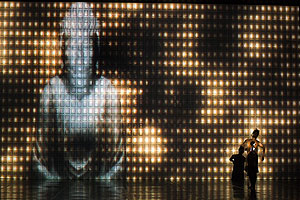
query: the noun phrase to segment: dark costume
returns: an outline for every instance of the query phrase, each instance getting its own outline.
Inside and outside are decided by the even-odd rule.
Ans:
[[[251,185],[251,189],[255,189],[256,179],[257,179],[258,167],[258,156],[256,151],[252,150],[251,150],[248,155],[247,158],[247,166],[246,168],[247,174],[249,177]]]
[[[232,161],[234,165],[233,167],[232,176],[232,180],[235,181],[243,181],[244,179],[244,163],[246,158],[241,154],[235,154],[231,156],[230,161]]]

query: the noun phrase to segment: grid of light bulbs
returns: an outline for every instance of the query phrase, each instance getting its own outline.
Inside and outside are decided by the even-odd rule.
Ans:
[[[146,98],[148,93],[144,91],[150,80],[126,78],[112,78],[113,84],[118,88],[121,95],[122,113],[126,136],[126,179],[154,178],[176,180],[211,178],[229,178],[232,168],[228,158],[237,151],[238,147],[254,128],[259,127],[261,131],[260,139],[267,147],[267,158],[259,166],[263,178],[272,178],[274,173],[279,171],[280,166],[291,165],[289,169],[293,172],[300,163],[300,152],[298,148],[291,148],[300,144],[299,129],[300,102],[299,95],[300,80],[299,51],[299,7],[275,5],[215,5],[159,3],[155,4],[129,3],[90,3],[91,7],[95,8],[101,27],[101,37],[111,36],[112,32],[125,31],[134,32],[133,27],[139,27],[147,30],[153,28],[160,29],[153,34],[156,39],[161,41],[161,50],[155,53],[157,59],[141,59],[144,52],[135,47],[143,37],[142,33],[126,45],[133,48],[128,54],[134,66],[149,65],[156,70],[150,71],[143,68],[141,74],[146,76],[154,72],[164,78],[156,80],[162,87],[161,92],[166,98],[156,100],[158,106],[140,111],[143,106],[137,99]],[[2,99],[2,113],[11,113],[7,116],[1,115],[1,178],[26,179],[30,168],[32,145],[35,140],[37,107],[31,105],[37,105],[38,98],[30,96],[13,101],[9,94],[34,94],[38,96],[49,79],[62,72],[57,66],[61,65],[61,52],[59,42],[59,22],[63,19],[63,14],[72,4],[68,2],[60,3],[50,3],[0,2],[0,57],[2,90],[5,95]],[[233,31],[234,43],[224,41],[222,51],[194,51],[206,45],[202,42],[208,38],[224,37],[223,33],[213,32],[225,26],[217,20],[224,20],[227,12],[238,11],[231,24],[227,24]],[[183,94],[176,87],[194,88],[194,94],[201,97],[193,102],[197,107],[182,110],[188,117],[179,119],[183,127],[164,128],[164,124],[176,119],[176,108],[171,105],[176,103],[176,97]],[[176,135],[180,138],[187,151],[186,156],[176,144]],[[48,21],[36,19],[31,21],[19,19],[35,19],[31,16],[38,16],[53,19]],[[119,70],[103,71],[104,75],[118,75]],[[172,156],[175,152],[181,152],[180,157]],[[17,87],[23,84],[32,86],[27,88]],[[147,113],[158,114],[156,119]],[[263,88],[280,88],[276,90],[268,90]],[[170,18],[171,23],[163,23]],[[225,52],[226,48],[235,50]],[[273,59],[282,60],[277,63]],[[175,19],[181,19],[177,24]],[[271,68],[278,69],[271,72]]]

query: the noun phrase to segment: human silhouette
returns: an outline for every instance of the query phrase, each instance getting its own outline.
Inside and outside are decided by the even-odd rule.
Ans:
[[[230,157],[230,161],[234,163],[232,174],[232,181],[239,182],[243,181],[244,179],[244,163],[246,159],[243,155],[244,151],[244,147],[242,146],[240,146],[239,149],[239,153],[237,154],[235,154]]]
[[[262,161],[264,160],[265,152],[265,148],[263,144],[257,140],[257,138],[259,135],[259,131],[260,130],[256,129],[252,132],[252,138],[248,139],[246,139],[242,145],[247,151],[247,164],[245,170],[247,171],[247,175],[249,176],[250,183],[251,185],[250,186],[251,190],[255,190],[255,186],[257,177],[258,169],[258,147],[262,148],[263,150],[262,157]]]
[[[255,186],[257,177],[258,169],[258,156],[256,151],[255,150],[255,146],[254,148],[255,142],[253,141],[250,142],[251,146],[250,151],[247,156],[247,166],[246,170],[250,180],[251,186],[250,185],[251,190],[255,190]]]
[[[99,24],[88,3],[77,2],[72,4],[64,19],[61,24],[61,42],[63,66],[62,73],[50,79],[41,94],[39,114],[38,131],[36,138],[36,145],[34,149],[34,160],[36,164],[34,168],[39,172],[39,176],[48,179],[86,179],[90,178],[97,179],[108,179],[112,177],[121,170],[121,166],[123,154],[122,149],[120,103],[117,90],[113,85],[109,79],[96,73],[98,66],[99,48],[100,44],[98,34]]]

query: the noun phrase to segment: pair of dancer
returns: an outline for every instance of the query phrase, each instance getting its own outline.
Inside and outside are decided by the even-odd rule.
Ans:
[[[244,179],[244,169],[249,177],[251,190],[255,190],[255,186],[257,177],[258,169],[258,147],[263,148],[262,161],[264,160],[265,152],[265,148],[263,144],[259,141],[258,142],[257,138],[259,135],[259,130],[255,129],[252,134],[252,138],[246,139],[240,147],[239,150],[239,154],[232,155],[230,159],[230,161],[232,161],[234,165],[232,175],[232,180],[235,181],[243,181]],[[247,153],[247,157],[246,158],[242,155],[246,149]],[[244,168],[244,164],[246,160],[246,167]]]

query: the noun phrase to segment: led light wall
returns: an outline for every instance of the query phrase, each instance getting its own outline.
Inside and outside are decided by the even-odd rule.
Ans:
[[[56,125],[52,127],[44,126],[47,137],[41,139],[39,130],[41,117],[45,112],[41,103],[47,87],[54,77],[62,77],[65,72],[64,47],[63,22],[72,7],[72,2],[36,2],[0,2],[1,141],[1,178],[16,179],[31,179],[38,169],[35,164],[39,158],[45,159],[41,165],[50,171],[50,158],[36,155],[52,152],[52,160],[57,166],[56,171],[62,179],[72,169],[76,171],[71,178],[82,177],[84,166],[90,174],[84,178],[94,178],[98,172],[103,172],[105,164],[112,162],[118,163],[121,178],[136,179],[184,180],[195,179],[225,179],[230,178],[233,165],[229,160],[230,156],[237,153],[239,147],[255,128],[261,129],[258,139],[266,146],[266,156],[263,162],[259,161],[259,178],[299,178],[300,162],[300,118],[299,7],[279,5],[240,5],[165,3],[93,3],[83,4],[83,15],[92,16],[97,20],[95,35],[99,44],[96,49],[88,42],[93,48],[87,47],[86,52],[97,50],[95,74],[111,83],[109,87],[114,95],[107,98],[119,103],[116,111],[118,120],[92,118],[93,123],[101,123],[100,135],[94,125],[83,129],[83,118],[79,118],[79,127],[70,127],[69,131],[87,130],[97,134],[97,140],[104,142],[94,148],[95,154],[81,157],[77,160],[72,153],[84,147],[79,140],[71,147],[67,145],[70,138],[60,135],[61,139],[55,139],[61,130]],[[104,107],[94,102],[92,108],[82,104],[82,109],[74,109],[74,116],[95,116]],[[98,90],[93,91],[98,95],[106,94],[100,88],[108,88],[100,81]],[[49,146],[49,142],[62,145],[53,152]],[[113,130],[117,130],[119,138],[107,136]],[[59,123],[53,113],[48,122]],[[63,161],[54,161],[58,151]],[[117,123],[103,129],[102,125],[113,122]],[[39,146],[41,142],[48,147],[43,149]],[[122,144],[115,148],[116,140]],[[95,160],[100,163],[90,165]],[[115,108],[112,102],[109,109]],[[59,96],[61,92],[52,92]],[[72,102],[80,102],[75,98]],[[66,165],[65,160],[72,164]]]

